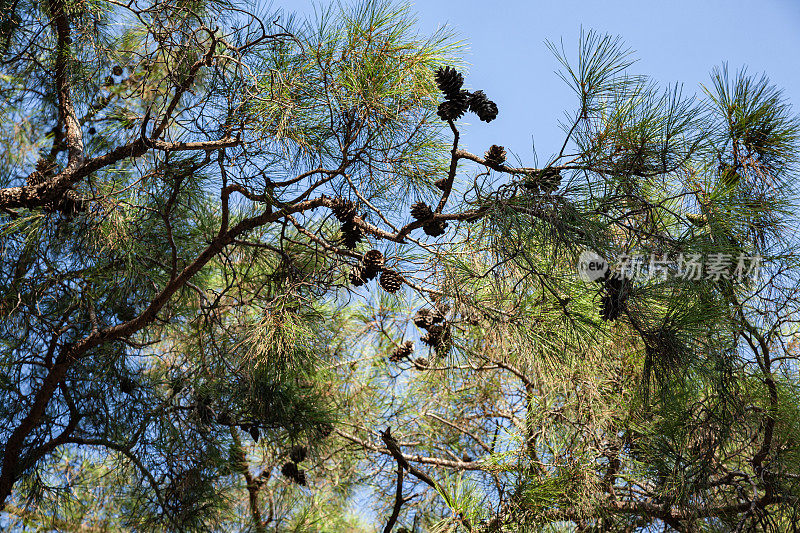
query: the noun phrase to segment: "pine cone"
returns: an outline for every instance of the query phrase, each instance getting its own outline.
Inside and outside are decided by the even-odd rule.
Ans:
[[[212,418],[217,418],[211,406],[212,402],[211,398],[203,393],[195,394],[194,410],[195,414],[202,424],[207,424],[211,422]]]
[[[281,472],[284,476],[294,480],[297,478],[299,471],[296,463],[290,461],[285,463],[281,468]]]
[[[550,168],[542,171],[540,175],[538,186],[545,193],[550,193],[556,190],[560,185],[562,178],[559,170]]]
[[[54,202],[43,205],[43,210],[50,212],[58,211],[67,216],[70,216],[78,212],[85,212],[87,201],[74,191],[68,190],[64,192],[63,196]]]
[[[38,184],[45,183],[49,178],[43,172],[37,170],[26,177],[26,185],[31,186],[40,185]]]
[[[136,382],[126,376],[122,376],[120,379],[120,388],[121,392],[129,395],[133,393],[136,388]]]
[[[291,448],[290,453],[290,459],[295,463],[299,463],[303,461],[306,457],[307,453],[307,448],[304,446],[296,445]]]
[[[172,391],[176,395],[182,391],[185,385],[182,377],[178,376],[173,376],[170,381],[170,387]]]
[[[423,329],[427,329],[429,327],[434,323],[431,314],[431,309],[423,308],[418,310],[413,319],[416,326]]]
[[[428,359],[424,357],[418,357],[414,362],[414,366],[418,369],[423,369],[428,367],[429,363]]]
[[[428,345],[433,347],[437,347],[441,345],[444,339],[445,326],[440,324],[429,326],[428,333],[421,338],[422,342]]]
[[[612,321],[617,319],[622,314],[625,309],[630,290],[630,281],[626,278],[610,277],[604,280],[604,289],[606,293],[601,299],[600,308],[600,315],[603,320],[608,321]]]
[[[353,266],[349,275],[349,280],[352,285],[356,287],[362,286],[366,281],[363,276],[363,269],[359,266]]]
[[[256,426],[252,426],[249,428],[249,432],[252,438],[255,442],[258,442],[260,435],[260,431],[258,427]]]
[[[503,146],[492,145],[489,149],[485,154],[485,162],[496,165],[502,165],[506,160],[506,151]]]
[[[440,220],[435,220],[423,225],[423,229],[426,234],[430,236],[435,237],[439,236],[445,233],[445,229],[446,229],[448,225],[446,221]]]
[[[442,68],[440,67],[435,74],[435,80],[438,88],[440,89],[447,99],[451,99],[458,95],[463,84],[463,76],[450,66]]]
[[[498,109],[496,104],[487,98],[483,91],[477,91],[472,93],[468,100],[468,109],[478,115],[479,119],[488,123],[495,119],[498,114]]]
[[[445,185],[447,181],[447,178],[442,178],[434,182],[434,185],[441,190],[445,191]]]
[[[458,94],[438,105],[437,115],[443,120],[457,120],[469,109],[469,93],[466,91],[460,91]]]
[[[707,224],[707,220],[706,216],[702,214],[688,213],[686,216],[687,220],[696,226],[701,227],[705,226]]]
[[[435,303],[434,322],[440,322],[444,320],[444,317],[451,309],[449,305],[441,302],[442,301],[436,301]]]
[[[410,211],[413,218],[419,221],[424,221],[429,219],[433,217],[433,212],[430,207],[426,204],[420,201],[413,204]]]
[[[282,474],[296,483],[302,486],[306,486],[306,479],[304,470],[298,469],[297,464],[293,462],[287,462],[282,466],[281,471]]]
[[[332,203],[331,208],[334,215],[340,222],[344,223],[352,220],[357,214],[356,205],[352,201],[341,198],[335,198]]]
[[[366,268],[362,268],[362,272],[361,275],[365,282],[376,278],[380,272],[379,270],[372,269]]]
[[[413,353],[414,349],[414,345],[412,341],[405,341],[405,342],[396,347],[390,355],[388,360],[391,362],[398,362],[408,357]]]
[[[428,328],[428,333],[421,338],[422,342],[434,348],[437,356],[440,356],[449,349],[450,341],[450,326],[446,323],[434,325]]]
[[[380,285],[386,292],[393,293],[397,292],[402,286],[402,280],[400,276],[396,271],[389,269],[384,269],[380,277],[379,282]]]
[[[614,299],[610,296],[604,296],[601,298],[600,309],[600,315],[603,320],[608,321],[612,321],[616,319],[620,315],[620,310]]]
[[[342,224],[341,231],[342,236],[341,239],[342,244],[347,248],[351,250],[355,249],[358,243],[362,241],[363,237],[363,234],[360,228],[351,221],[347,221]]]
[[[416,326],[422,329],[427,329],[433,325],[444,321],[444,314],[450,309],[446,305],[446,310],[438,309],[422,308],[418,310],[413,319]]]
[[[523,183],[524,188],[534,193],[538,192],[539,188],[539,181],[535,173],[526,173]]]
[[[381,270],[383,266],[384,262],[384,258],[382,253],[378,250],[373,249],[365,253],[363,257],[363,266],[365,270],[371,270],[377,272]]]
[[[115,76],[121,76],[123,73],[123,69],[121,66],[117,65],[115,65],[112,69],[112,74]]]

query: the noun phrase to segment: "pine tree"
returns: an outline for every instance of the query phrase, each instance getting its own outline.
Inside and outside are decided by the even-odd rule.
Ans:
[[[800,469],[796,323],[798,256],[793,234],[800,122],[768,79],[716,69],[701,103],[632,73],[632,58],[617,38],[582,33],[576,63],[551,46],[579,98],[564,140],[541,166],[511,166],[504,148],[493,144],[483,159],[460,148],[455,119],[473,112],[487,128],[502,110],[460,70],[451,36],[419,37],[408,10],[377,2],[333,8],[304,23],[278,15],[260,18],[225,4],[156,3],[144,13],[126,4],[54,2],[33,11],[26,2],[6,5],[3,113],[7,116],[2,131],[0,295],[0,525],[66,530],[101,529],[175,531],[376,530],[348,511],[365,496],[381,510],[379,530],[502,531],[797,530]],[[615,271],[588,282],[575,275],[578,258],[588,250],[609,259]],[[761,277],[733,276],[740,260],[761,256]],[[689,279],[694,256],[717,266]],[[474,170],[503,176],[476,185]],[[624,262],[632,254],[643,254],[651,262]]]

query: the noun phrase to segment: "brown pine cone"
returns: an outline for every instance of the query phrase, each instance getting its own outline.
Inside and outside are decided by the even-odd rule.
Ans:
[[[353,286],[358,287],[362,286],[366,281],[363,276],[363,269],[359,266],[354,266],[351,270],[348,277],[350,282]]]
[[[341,198],[335,198],[332,202],[331,209],[335,217],[342,223],[352,220],[357,214],[357,210],[355,205],[352,201]]]
[[[378,250],[372,249],[365,253],[363,257],[363,265],[365,269],[371,270],[377,272],[381,270],[383,266],[384,262],[384,258],[382,253]]]
[[[291,460],[295,463],[299,463],[303,461],[306,457],[307,453],[307,447],[300,445],[296,445],[291,448],[289,455]]]
[[[405,341],[393,350],[389,357],[389,362],[398,362],[408,357],[413,353],[414,349],[414,345],[412,341]]]
[[[448,99],[452,98],[458,95],[463,84],[463,76],[452,67],[446,66],[438,69],[434,76],[437,86]]]
[[[402,287],[402,280],[400,276],[396,271],[389,269],[384,269],[380,277],[379,282],[380,286],[386,291],[390,293],[394,293]]]
[[[501,165],[505,162],[506,158],[506,151],[503,146],[492,145],[489,149],[485,154],[485,161],[492,164],[497,165]]]
[[[419,221],[424,221],[429,219],[433,217],[433,212],[429,206],[423,202],[417,202],[413,204],[410,211],[413,218]]]
[[[341,227],[341,243],[347,248],[351,250],[355,249],[358,243],[363,240],[363,233],[359,227],[354,224],[351,220],[343,223]]]
[[[437,237],[443,235],[448,225],[446,221],[440,220],[434,220],[430,222],[423,225],[423,231],[428,235],[433,237]]]

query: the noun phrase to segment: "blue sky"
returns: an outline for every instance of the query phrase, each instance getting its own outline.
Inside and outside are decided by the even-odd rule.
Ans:
[[[464,58],[468,64],[466,88],[483,90],[499,105],[500,115],[490,124],[481,123],[472,114],[466,117],[467,126],[461,128],[463,144],[468,149],[481,155],[491,143],[504,145],[527,163],[532,163],[532,138],[541,161],[559,148],[564,136],[557,125],[566,110],[574,110],[576,103],[574,93],[553,73],[559,66],[543,42],[563,40],[567,50],[574,50],[581,27],[620,36],[640,60],[631,68],[635,73],[649,75],[661,84],[682,82],[685,94],[701,93],[700,83],[708,83],[710,69],[726,60],[733,71],[745,65],[751,73],[765,72],[800,112],[800,2],[793,0],[705,0],[660,2],[643,0],[481,1],[474,0],[438,1],[427,0],[412,2],[423,32],[431,32],[443,24],[451,27],[466,44]],[[307,13],[313,12],[311,0],[278,1],[273,6]]]

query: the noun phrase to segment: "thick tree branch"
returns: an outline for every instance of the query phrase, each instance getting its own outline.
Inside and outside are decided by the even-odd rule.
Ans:
[[[382,533],[390,533],[395,524],[396,523],[403,505],[406,501],[403,496],[403,487],[404,469],[403,465],[398,462],[397,476],[397,488],[392,513]]]
[[[58,95],[59,125],[64,133],[64,140],[68,148],[68,162],[65,172],[71,172],[78,168],[83,162],[83,138],[72,100],[68,66],[70,58],[70,31],[69,18],[65,10],[65,0],[50,0],[49,5],[57,35],[55,73],[56,90]]]

